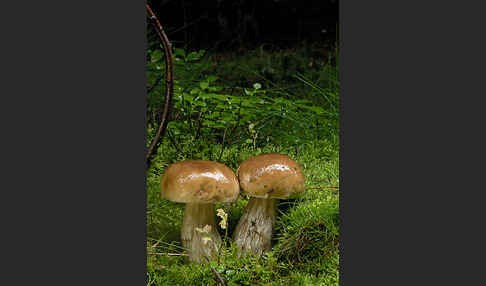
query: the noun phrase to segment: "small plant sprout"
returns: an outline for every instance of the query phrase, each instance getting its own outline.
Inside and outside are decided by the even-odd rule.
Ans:
[[[203,244],[206,245],[207,245],[209,241],[213,241],[212,240],[209,236],[203,236],[202,239]]]
[[[228,215],[223,209],[219,208],[218,210],[217,208],[217,216],[221,218],[221,221],[219,222],[220,226],[222,229],[226,229],[227,227],[227,221]]]
[[[252,144],[253,149],[257,148],[256,147],[256,140],[258,136],[258,131],[255,130],[255,125],[254,123],[250,123],[248,127],[249,132],[252,139],[247,139],[246,143]]]
[[[200,262],[206,259],[211,260],[216,258],[222,242],[216,226],[216,218],[214,210],[214,203],[219,202],[232,202],[237,199],[239,192],[239,185],[236,177],[232,170],[223,164],[215,162],[200,160],[187,160],[170,165],[165,172],[160,184],[163,197],[174,202],[186,203],[181,233],[182,245],[189,251],[189,261],[194,262]]]
[[[217,216],[221,218],[220,222],[219,222],[221,229],[225,230],[224,242],[225,241],[227,241],[228,235],[227,223],[228,219],[228,215],[222,208],[218,208],[220,209],[217,209]],[[224,247],[222,243],[220,247]]]
[[[200,228],[196,227],[195,230],[202,234],[202,240],[204,245],[207,245],[208,242],[212,240],[210,236],[211,226],[209,225],[205,225],[204,228]]]
[[[270,249],[271,245],[271,240],[276,212],[276,199],[284,199],[305,191],[305,178],[300,165],[287,156],[276,153],[258,155],[248,159],[241,163],[237,171],[241,189],[243,193],[251,196],[247,206],[243,215],[240,219],[233,235],[234,240],[238,248],[239,254],[246,253],[253,253],[259,256]]]
[[[263,92],[261,91],[257,91],[262,87],[260,83],[257,83],[253,84],[253,90],[244,89],[245,94],[251,96],[252,96],[259,92]]]
[[[204,234],[209,234],[209,232],[210,232],[212,228],[211,229],[211,225],[206,225],[202,228],[197,227],[195,228],[196,230],[197,231]]]

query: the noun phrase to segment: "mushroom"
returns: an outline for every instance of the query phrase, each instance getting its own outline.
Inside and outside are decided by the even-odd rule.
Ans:
[[[258,155],[248,159],[241,163],[237,171],[241,192],[251,196],[243,215],[240,219],[233,235],[233,239],[237,246],[239,254],[250,252],[259,256],[271,248],[271,240],[276,212],[276,199],[285,199],[291,197],[295,194],[300,193],[305,191],[305,178],[300,165],[287,156],[276,153]]]
[[[221,238],[217,230],[214,208],[214,203],[219,202],[232,202],[237,199],[239,192],[239,186],[238,181],[233,171],[228,167],[220,163],[202,160],[187,160],[171,164],[165,172],[161,181],[161,193],[164,198],[175,202],[186,203],[181,232],[182,245],[189,250],[189,261],[194,262],[198,262],[202,261],[206,258],[209,260],[215,257],[221,244]]]

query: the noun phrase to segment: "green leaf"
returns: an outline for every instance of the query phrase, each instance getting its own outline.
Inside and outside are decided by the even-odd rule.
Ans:
[[[204,81],[202,82],[200,82],[200,87],[203,89],[207,89],[209,85],[209,83]]]
[[[261,84],[260,83],[256,83],[252,86],[255,87],[253,88],[257,90],[261,88]]]
[[[205,54],[206,51],[204,50],[200,50],[198,53],[198,57],[200,58],[201,57]]]
[[[174,55],[175,56],[179,56],[183,58],[185,58],[185,50],[180,48],[175,48]]]
[[[186,61],[190,61],[197,60],[200,58],[199,53],[193,52],[192,52],[188,54],[186,58]]]
[[[255,94],[255,91],[251,91],[251,90],[244,89],[245,94],[250,96]]]
[[[163,56],[163,52],[160,50],[154,50],[151,54],[151,62],[153,63],[157,62],[161,60]]]
[[[218,79],[220,78],[217,76],[211,75],[207,77],[207,81],[209,82],[213,82],[217,80]]]
[[[324,113],[325,110],[323,108],[316,106],[311,106],[310,109],[311,110],[318,114],[320,114]]]
[[[209,87],[208,90],[211,91],[220,91],[222,88],[218,86],[213,86],[215,87]]]
[[[192,103],[194,99],[191,95],[185,94],[183,95],[184,99],[184,100],[189,101],[187,102]]]

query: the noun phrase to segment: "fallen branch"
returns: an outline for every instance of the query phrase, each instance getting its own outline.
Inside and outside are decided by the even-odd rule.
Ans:
[[[173,64],[172,59],[173,59],[171,47],[168,39],[159,21],[148,4],[146,4],[146,9],[150,20],[157,33],[157,34],[163,45],[165,57],[166,71],[166,95],[164,107],[161,118],[161,122],[157,131],[156,135],[153,140],[148,150],[146,155],[146,159],[147,167],[151,166],[150,165],[151,159],[154,151],[160,143],[161,139],[163,136],[167,127],[169,119],[169,115],[173,94]]]

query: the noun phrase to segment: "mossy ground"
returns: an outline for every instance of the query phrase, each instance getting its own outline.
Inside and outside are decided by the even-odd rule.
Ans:
[[[306,136],[299,144],[287,145],[269,142],[258,146],[239,144],[225,147],[219,160],[219,155],[222,148],[221,144],[209,143],[203,154],[196,147],[204,143],[204,137],[196,140],[189,135],[177,141],[177,148],[166,138],[162,143],[147,174],[147,277],[148,285],[217,285],[216,278],[210,267],[213,266],[224,278],[228,285],[339,285],[339,140],[337,128],[323,134]],[[277,217],[272,250],[260,258],[249,256],[238,258],[231,242],[231,235],[248,201],[243,195],[233,204],[218,204],[216,208],[223,208],[228,214],[228,229],[218,229],[225,242],[219,261],[199,264],[188,264],[185,260],[184,251],[181,246],[180,235],[184,204],[174,203],[161,198],[159,185],[161,176],[166,168],[172,163],[187,159],[209,159],[206,154],[217,154],[213,159],[225,164],[235,171],[240,163],[248,157],[268,152],[277,152],[288,155],[303,166],[307,189],[304,195],[296,199],[278,201]],[[307,71],[306,75],[321,86],[326,86],[325,73],[319,73],[322,69],[319,60],[312,58],[313,49],[309,49],[309,53],[288,59],[286,53],[269,54],[262,50],[250,55],[232,59],[219,66],[220,77],[232,75],[228,80],[238,81],[249,74],[243,70],[263,71],[271,75],[270,69],[278,70],[286,67],[285,72],[275,72],[273,82],[288,90],[296,90],[291,84],[281,84],[289,81],[287,75],[314,61],[311,71]],[[303,88],[302,93],[311,92]],[[236,70],[233,65],[241,67]]]
[[[338,285],[339,241],[339,165],[338,148],[326,139],[309,143],[296,154],[292,149],[279,151],[287,154],[303,166],[308,188],[304,196],[294,200],[280,200],[272,251],[262,258],[247,257],[237,258],[229,240],[248,199],[242,196],[233,204],[217,206],[224,208],[228,214],[228,233],[220,229],[221,237],[227,236],[227,249],[222,253],[219,263],[214,263],[214,267],[224,276],[229,285]],[[186,264],[183,256],[170,256],[181,253],[180,232],[184,205],[170,202],[160,197],[159,181],[164,169],[173,162],[185,159],[174,155],[175,151],[165,143],[160,150],[156,162],[147,177],[148,202],[147,217],[147,258],[148,280],[150,285],[215,285],[215,277],[208,264]],[[227,150],[220,161],[236,170],[237,163],[231,154],[238,151],[234,147]],[[248,149],[240,151],[240,160],[261,152],[272,152],[279,148],[273,146],[265,146],[260,152]]]

